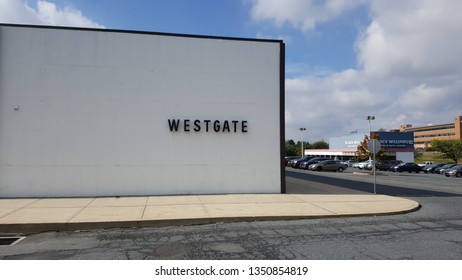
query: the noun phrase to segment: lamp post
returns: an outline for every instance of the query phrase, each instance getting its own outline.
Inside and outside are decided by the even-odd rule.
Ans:
[[[306,131],[306,128],[301,128],[299,129],[301,133],[301,154],[302,158],[304,156],[303,141],[303,132]]]
[[[370,137],[369,141],[372,141],[372,142],[373,148],[372,147],[373,153],[373,157],[372,166],[374,178],[374,194],[376,194],[376,176],[375,159],[375,141],[373,141],[372,140],[371,127],[371,121],[374,120],[375,120],[375,116],[366,116],[366,120],[370,121],[369,122],[369,137]]]

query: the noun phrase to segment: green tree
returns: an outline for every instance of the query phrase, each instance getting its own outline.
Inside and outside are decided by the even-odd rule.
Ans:
[[[299,141],[295,142],[294,140],[290,139],[291,140],[286,140],[285,145],[286,152],[286,156],[301,156],[302,143]],[[327,149],[329,148],[329,144],[323,140],[319,140],[321,141],[317,141],[312,144],[308,143],[310,142],[303,141],[303,149]]]
[[[432,148],[444,154],[449,158],[451,159],[457,164],[459,159],[462,158],[462,140],[456,140],[450,139],[452,140],[433,140],[431,143]]]
[[[290,141],[286,141],[285,144],[286,156],[297,156],[299,152],[300,154],[300,149],[297,148],[297,146],[293,140],[288,140]]]
[[[286,156],[301,156],[302,152],[301,151],[302,147],[301,146],[301,141],[298,141],[296,144],[294,140],[290,139],[285,142]],[[303,148],[305,149],[309,149],[311,145],[307,142],[304,141],[303,144]]]
[[[329,144],[323,140],[319,140],[321,141],[314,142],[311,146],[311,149],[327,149],[329,148]]]

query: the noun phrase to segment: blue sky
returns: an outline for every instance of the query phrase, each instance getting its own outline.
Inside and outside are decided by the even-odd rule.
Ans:
[[[453,116],[462,114],[462,18],[459,14],[462,9],[462,1],[452,0],[274,0],[90,0],[0,0],[0,22],[90,27],[252,38],[270,38],[283,39],[286,44],[286,139],[300,140],[299,127],[306,127],[305,140],[315,141],[345,134],[355,130],[363,132],[370,128],[364,116],[375,115],[376,119],[372,125],[373,129],[396,129],[402,124],[422,125],[453,122]]]

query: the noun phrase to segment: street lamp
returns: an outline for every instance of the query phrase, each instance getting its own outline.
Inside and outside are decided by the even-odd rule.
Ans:
[[[299,129],[301,133],[301,154],[302,158],[304,156],[303,141],[303,132],[306,131],[306,128],[301,128]]]
[[[371,127],[371,121],[374,120],[375,120],[375,116],[366,116],[366,120],[370,121],[369,122],[369,141],[373,141],[372,142],[373,149],[372,147],[373,153],[373,157],[372,166],[374,178],[374,194],[376,194],[376,170],[375,163],[376,165],[375,158],[375,140],[374,142],[372,138]]]
[[[370,121],[369,122],[369,139],[370,137],[369,141],[370,140],[372,139],[371,130],[371,120],[375,120],[375,116],[366,116],[366,120]]]

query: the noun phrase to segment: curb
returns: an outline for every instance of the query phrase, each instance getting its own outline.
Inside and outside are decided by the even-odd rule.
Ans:
[[[93,222],[71,223],[38,223],[16,224],[0,224],[0,233],[15,234],[34,234],[49,231],[77,231],[103,229],[122,228],[160,227],[179,226],[185,226],[200,225],[218,223],[243,222],[266,221],[302,220],[309,219],[341,218],[358,217],[383,216],[405,214],[417,211],[421,208],[420,204],[416,202],[416,206],[412,208],[405,210],[390,212],[375,213],[355,214],[342,214],[324,215],[302,216],[291,215],[285,216],[256,216],[234,217],[217,217],[205,218],[183,219],[150,220],[142,221],[137,220],[133,221],[113,221]]]

